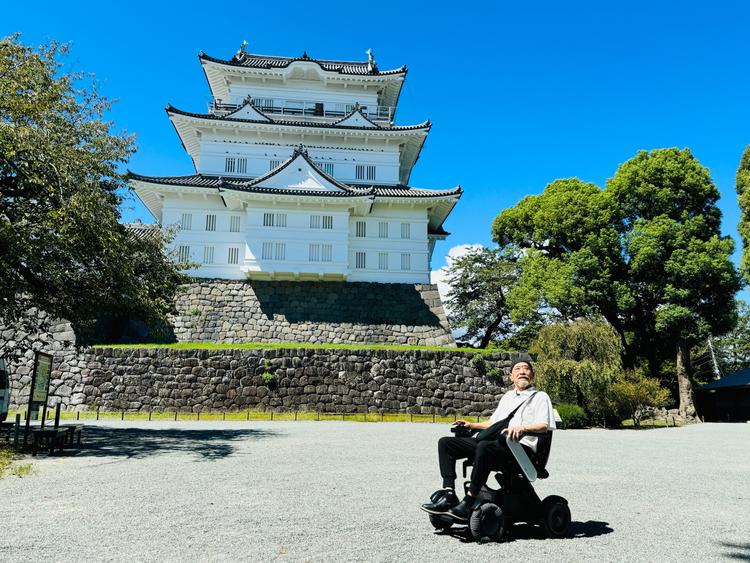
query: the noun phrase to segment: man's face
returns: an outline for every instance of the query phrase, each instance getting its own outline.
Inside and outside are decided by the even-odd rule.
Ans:
[[[526,362],[519,362],[513,366],[510,376],[512,382],[517,390],[522,391],[531,386],[534,376],[532,369]]]

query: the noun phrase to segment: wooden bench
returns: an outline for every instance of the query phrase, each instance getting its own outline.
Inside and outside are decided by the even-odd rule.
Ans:
[[[45,428],[34,428],[31,430],[32,440],[32,455],[35,457],[40,447],[48,449],[49,454],[53,454],[56,448],[61,453],[65,445],[68,433],[68,429],[43,427]]]
[[[67,432],[66,439],[66,445],[76,445],[80,446],[81,444],[82,431],[85,425],[61,425],[57,427],[66,431]]]

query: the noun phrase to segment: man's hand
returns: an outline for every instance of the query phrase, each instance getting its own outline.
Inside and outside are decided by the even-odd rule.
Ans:
[[[519,441],[525,432],[524,426],[516,426],[514,427],[510,427],[502,432],[505,433],[509,436],[511,440],[515,441]]]
[[[462,419],[456,420],[453,424],[453,426],[458,427],[463,427],[467,428],[470,430],[474,429],[473,428],[472,423],[468,421]]]

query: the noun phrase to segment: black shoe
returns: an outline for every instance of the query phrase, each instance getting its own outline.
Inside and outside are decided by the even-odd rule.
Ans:
[[[435,492],[431,497],[431,502],[421,505],[422,510],[432,514],[443,514],[448,512],[453,507],[457,505],[459,501],[455,493],[452,489],[443,489]]]
[[[448,511],[448,515],[453,517],[457,521],[467,522],[471,513],[481,501],[475,497],[466,495],[462,501]]]

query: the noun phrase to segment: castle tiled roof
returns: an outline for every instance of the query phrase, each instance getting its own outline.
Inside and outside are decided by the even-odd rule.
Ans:
[[[289,126],[337,129],[360,130],[372,131],[374,127],[340,125],[333,123],[309,122],[305,121],[273,120],[264,113],[268,120],[257,120],[237,118],[231,117],[231,114],[224,116],[220,116],[209,113],[200,113],[184,111],[167,104],[165,109],[168,114],[174,114],[203,119],[227,122],[248,123],[267,124],[272,123],[276,125]],[[393,126],[384,127],[373,123],[377,129],[385,131],[405,131],[425,129],[429,130],[432,124],[428,120],[420,124],[405,126]]]
[[[384,71],[380,71],[377,66],[367,62],[324,60],[312,59],[305,53],[299,57],[287,57],[260,55],[240,52],[229,60],[218,59],[201,52],[198,59],[220,64],[239,67],[264,69],[285,68],[295,62],[299,61],[316,63],[325,71],[346,75],[374,76],[397,75],[405,74],[407,70],[406,66],[396,69]]]

